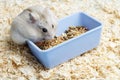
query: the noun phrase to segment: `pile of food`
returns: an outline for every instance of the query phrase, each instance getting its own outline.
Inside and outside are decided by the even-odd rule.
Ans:
[[[52,47],[57,45],[67,40],[80,35],[81,34],[86,32],[87,30],[87,28],[83,26],[79,26],[73,27],[75,26],[71,26],[67,29],[69,30],[67,30],[60,36],[53,38],[55,39],[50,40],[46,40],[42,42],[38,42],[35,44],[43,50],[45,50]]]

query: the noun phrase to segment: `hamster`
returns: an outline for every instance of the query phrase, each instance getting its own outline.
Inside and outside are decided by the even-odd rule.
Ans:
[[[55,34],[56,34],[57,26],[57,18],[52,12],[50,9],[43,7],[36,5],[38,6],[32,6],[28,8],[27,8],[16,17],[13,21],[11,25],[10,34],[11,38],[13,41],[14,42],[18,44],[25,44],[27,40],[32,40],[30,41],[36,42],[50,39],[54,38]]]

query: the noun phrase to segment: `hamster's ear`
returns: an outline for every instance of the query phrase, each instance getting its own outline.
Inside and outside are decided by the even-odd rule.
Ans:
[[[32,14],[33,13],[29,13],[29,18],[31,22],[31,23],[35,23],[36,21],[36,20]]]

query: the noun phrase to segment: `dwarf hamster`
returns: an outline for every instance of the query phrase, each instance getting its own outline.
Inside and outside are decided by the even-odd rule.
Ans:
[[[37,5],[38,6],[32,6],[28,8],[27,8],[16,17],[13,21],[11,25],[10,34],[11,38],[15,43],[20,44],[25,44],[27,40],[30,40],[34,42],[46,40],[51,39],[55,36],[57,27],[57,19],[56,17],[49,8],[42,7]]]

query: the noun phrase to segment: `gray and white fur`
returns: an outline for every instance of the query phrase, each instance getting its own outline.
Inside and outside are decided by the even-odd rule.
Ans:
[[[55,36],[57,27],[57,19],[55,15],[54,15],[50,9],[39,6],[32,6],[26,9],[21,13],[13,20],[12,25],[10,32],[10,35],[13,41],[18,44],[25,44],[27,40],[32,40],[30,41],[36,42],[46,40],[51,39]]]

